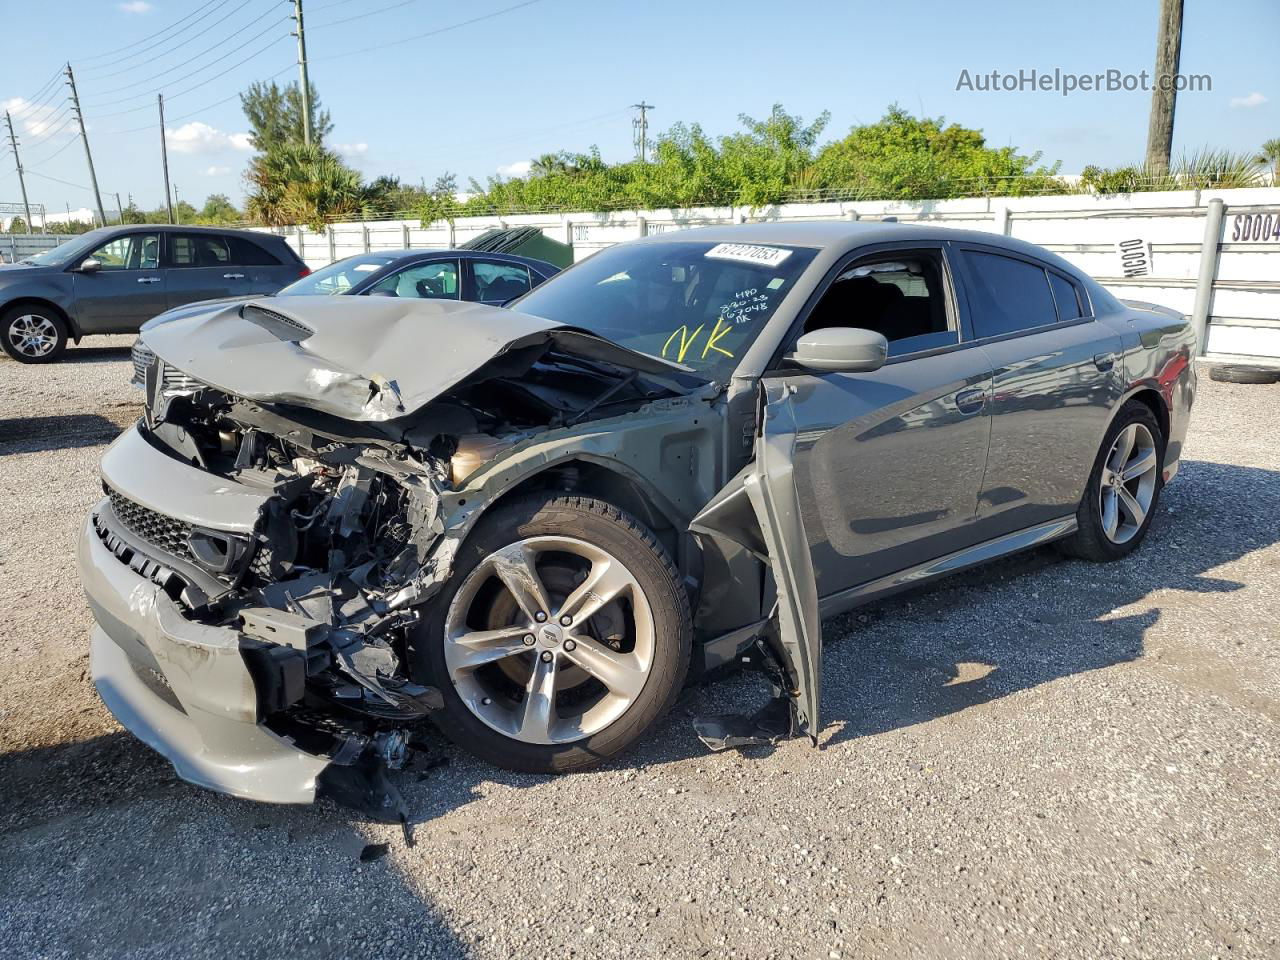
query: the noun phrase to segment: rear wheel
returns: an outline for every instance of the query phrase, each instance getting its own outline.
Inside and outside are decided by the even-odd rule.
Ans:
[[[68,340],[68,331],[65,321],[53,311],[43,307],[20,305],[4,312],[0,317],[0,345],[9,356],[21,363],[45,363],[55,361],[65,350]]]
[[[1123,407],[1106,434],[1077,514],[1078,531],[1062,543],[1063,550],[1070,555],[1097,562],[1119,559],[1136,549],[1145,536],[1157,505],[1161,489],[1164,441],[1158,422],[1150,409],[1144,403],[1132,402]]]
[[[593,766],[629,747],[671,707],[688,671],[691,631],[688,601],[671,560],[652,534],[625,512],[596,499],[547,494],[500,506],[482,520],[460,551],[451,581],[434,602],[413,644],[416,661],[442,691],[446,705],[437,722],[451,739],[498,766],[529,772],[561,772]]]

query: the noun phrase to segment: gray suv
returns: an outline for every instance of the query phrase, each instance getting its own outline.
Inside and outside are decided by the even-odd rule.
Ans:
[[[15,264],[0,266],[0,345],[9,356],[22,363],[45,363],[59,359],[69,340],[79,341],[85,335],[136,332],[142,323],[168,309],[196,301],[230,296],[271,294],[310,271],[281,237],[255,232],[189,226],[129,225],[94,230],[54,249]]]

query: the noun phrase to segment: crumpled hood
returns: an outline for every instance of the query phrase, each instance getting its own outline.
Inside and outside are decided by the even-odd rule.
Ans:
[[[575,328],[510,310],[475,303],[391,298],[317,296],[261,299],[209,305],[147,330],[144,343],[163,361],[202,382],[244,399],[301,406],[356,422],[383,421],[409,415],[504,354],[516,349],[553,345],[564,352],[654,374],[689,374],[685,367],[643,354]]]

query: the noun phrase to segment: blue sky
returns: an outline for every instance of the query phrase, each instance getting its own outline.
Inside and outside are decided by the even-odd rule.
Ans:
[[[775,101],[807,119],[830,109],[829,139],[842,135],[854,123],[875,121],[890,103],[983,129],[990,143],[1041,152],[1070,174],[1090,163],[1109,165],[1142,159],[1150,94],[1141,92],[977,92],[955,89],[961,72],[1151,70],[1158,0],[970,3],[738,0],[534,0],[511,10],[518,0],[306,0],[310,73],[336,124],[330,141],[368,176],[390,172],[411,183],[453,170],[461,182],[517,167],[539,152],[598,144],[607,160],[631,154],[631,104],[643,98],[654,104],[651,131],[683,119],[718,135],[736,129],[738,113],[764,116]],[[133,0],[114,2],[0,0],[0,21],[10,39],[0,64],[0,99],[13,108],[31,196],[53,212],[90,203],[83,150],[71,138],[61,85],[40,88],[68,58],[75,67],[105,204],[111,209],[116,190],[152,207],[162,202],[155,92],[166,93],[172,176],[183,198],[198,203],[212,191],[241,199],[245,124],[234,94],[256,78],[297,76],[284,0]],[[1174,152],[1208,145],[1250,152],[1280,132],[1280,3],[1276,0],[1188,1],[1181,70],[1212,76],[1212,91],[1180,94]],[[12,157],[0,146],[0,202],[20,199]],[[137,41],[190,16],[187,22],[145,44]]]

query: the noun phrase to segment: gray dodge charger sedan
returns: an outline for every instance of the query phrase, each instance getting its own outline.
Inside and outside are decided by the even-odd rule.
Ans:
[[[319,790],[393,820],[405,811],[384,767],[398,763],[413,725],[429,717],[453,740],[493,763],[524,771],[578,770],[617,754],[654,726],[689,680],[730,662],[759,668],[773,681],[775,696],[754,712],[698,719],[698,734],[715,748],[820,732],[821,618],[984,561],[1051,541],[1089,561],[1117,560],[1138,546],[1177,467],[1195,387],[1192,329],[1177,313],[1123,304],[1059,256],[1012,238],[923,226],[812,221],[695,229],[611,247],[577,264],[503,310],[475,303],[364,298],[295,298],[212,305],[149,331],[146,414],[103,457],[104,499],[90,511],[79,545],[80,574],[97,622],[91,640],[93,676],[103,699],[123,724],[169,759],[184,778],[215,790],[275,802],[310,802]]]

